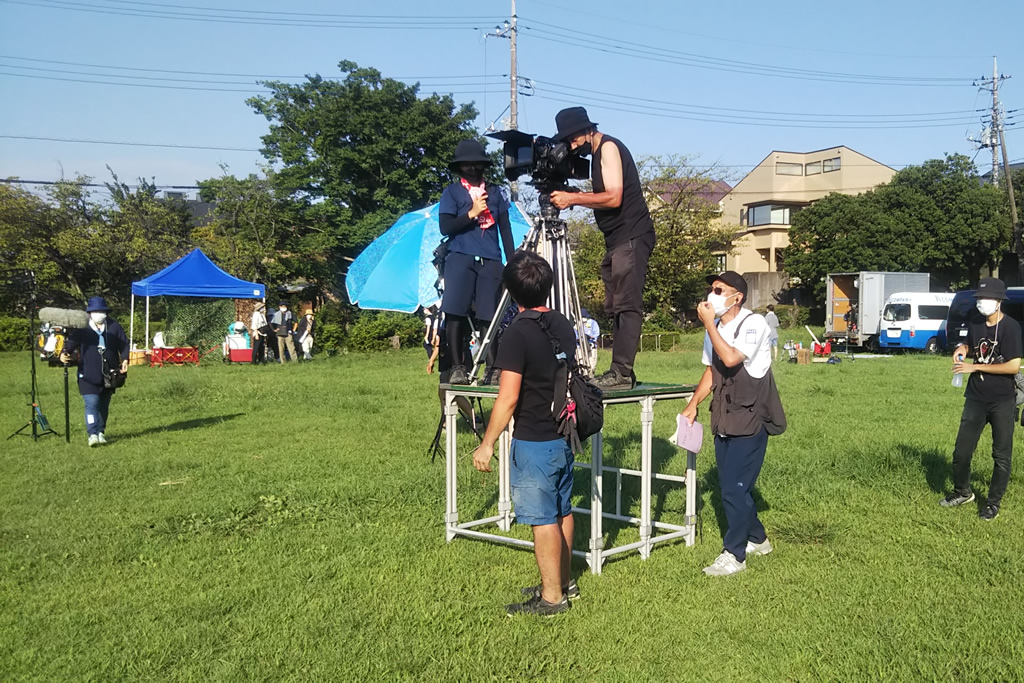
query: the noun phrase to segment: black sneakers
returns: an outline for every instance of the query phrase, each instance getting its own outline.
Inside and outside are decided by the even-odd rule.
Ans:
[[[563,587],[563,593],[568,600],[577,600],[580,596],[580,591],[575,579],[570,579],[568,585]],[[531,596],[540,597],[542,593],[542,583],[538,585],[527,587],[521,589],[522,594],[526,596]]]
[[[986,504],[979,513],[980,520],[988,521],[992,521],[998,516],[999,512],[998,506],[991,504]]]
[[[571,608],[568,600],[564,594],[561,601],[557,603],[550,603],[544,600],[539,595],[535,595],[522,603],[514,603],[506,606],[506,612],[507,616],[511,617],[522,614],[551,617],[566,612]]]
[[[975,500],[975,496],[973,492],[965,495],[954,491],[938,502],[940,506],[947,507],[956,507],[971,502]]]
[[[605,373],[595,378],[593,383],[603,391],[620,390],[628,390],[634,388],[635,382],[633,375],[627,376],[621,375],[612,368]]]
[[[469,385],[469,379],[464,367],[460,365],[452,368],[449,378],[449,384],[454,385]]]

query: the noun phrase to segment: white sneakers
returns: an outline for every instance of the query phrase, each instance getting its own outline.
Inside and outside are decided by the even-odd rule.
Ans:
[[[766,555],[772,552],[773,548],[768,539],[759,544],[755,544],[749,540],[746,546],[746,553],[749,557],[750,555],[761,556]]]
[[[91,447],[98,445],[100,442],[98,435],[89,435],[88,440],[88,446]]]
[[[737,573],[746,569],[746,562],[739,562],[733,554],[727,551],[723,551],[710,566],[703,569],[703,572],[708,576],[727,576]]]
[[[101,444],[107,444],[108,442],[105,438],[104,432],[103,434],[102,432],[98,434],[98,443]],[[770,551],[770,546],[769,548],[769,553]]]
[[[738,573],[746,569],[746,561],[741,562],[731,553],[727,551],[723,551],[712,564],[702,570],[708,576],[726,576]],[[748,541],[746,547],[746,552],[747,556],[762,556],[771,553],[773,549],[769,540],[768,539],[758,544]]]

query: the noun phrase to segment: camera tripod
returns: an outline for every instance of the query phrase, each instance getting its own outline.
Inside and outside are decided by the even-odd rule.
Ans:
[[[34,273],[29,270],[11,270],[3,273],[3,284],[18,288],[28,292],[29,298],[27,303],[28,313],[28,333],[29,351],[31,355],[31,381],[30,392],[31,396],[29,421],[8,436],[7,441],[31,427],[33,440],[37,440],[41,437],[51,433],[60,436],[49,424],[39,405],[36,362],[37,347],[34,342],[36,331],[35,311],[36,307],[35,284]]]
[[[568,243],[568,227],[566,221],[559,218],[559,210],[550,202],[550,192],[542,192],[539,197],[541,212],[540,217],[532,219],[532,228],[524,240],[522,248],[540,255],[551,265],[553,273],[553,284],[548,304],[550,308],[563,314],[573,325],[577,335],[576,360],[584,373],[593,376],[594,368],[590,366],[590,355],[586,340],[572,256]],[[482,339],[469,378],[471,384],[478,384],[490,348],[501,329],[502,319],[513,302],[507,289],[502,295],[495,314]],[[529,215],[523,210],[523,216]]]

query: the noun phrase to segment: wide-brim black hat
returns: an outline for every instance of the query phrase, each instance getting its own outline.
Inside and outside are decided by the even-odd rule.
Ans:
[[[590,121],[588,114],[584,107],[571,107],[562,110],[557,113],[555,119],[557,130],[553,140],[558,141],[562,141],[580,132],[596,126],[599,124]]]
[[[982,278],[979,282],[978,288],[974,294],[974,298],[982,298],[1000,300],[1006,300],[1007,298],[1005,283],[1001,280],[997,278]]]
[[[720,281],[733,288],[744,295],[744,300],[746,300],[748,293],[748,285],[746,281],[741,275],[734,271],[724,271],[723,273],[710,275],[706,277],[706,283],[710,285],[716,281]]]
[[[492,163],[492,159],[488,156],[483,146],[477,140],[471,139],[460,141],[456,148],[454,157],[448,166],[453,170],[458,171],[459,164],[466,163],[483,163],[489,165]]]

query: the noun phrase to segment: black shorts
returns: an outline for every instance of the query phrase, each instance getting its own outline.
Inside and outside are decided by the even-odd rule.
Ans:
[[[487,259],[449,251],[445,263],[444,276],[445,280],[441,311],[449,315],[464,316],[473,316],[477,319],[490,321],[495,314],[500,297],[503,266],[500,260]]]
[[[601,276],[605,286],[605,312],[615,314],[631,311],[643,312],[643,294],[649,259],[655,243],[655,233],[651,231],[622,243],[608,250],[601,265]]]

